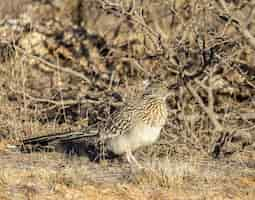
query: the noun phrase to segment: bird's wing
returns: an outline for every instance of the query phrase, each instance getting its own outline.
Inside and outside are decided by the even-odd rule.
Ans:
[[[135,113],[138,108],[136,107],[132,104],[128,105],[128,103],[120,112],[116,112],[111,115],[104,125],[100,132],[102,133],[100,136],[101,139],[104,140],[112,138],[120,135],[125,134],[131,131],[133,127],[133,122],[135,114]]]

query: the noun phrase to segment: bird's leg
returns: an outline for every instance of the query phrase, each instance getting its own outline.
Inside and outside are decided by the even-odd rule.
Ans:
[[[130,156],[133,161],[138,168],[141,169],[144,167],[137,161],[135,157],[132,153],[133,152],[130,152]]]
[[[139,169],[144,168],[142,166],[136,159],[133,155],[131,151],[128,151],[126,154],[127,159],[130,164],[132,164],[132,163],[136,165]]]
[[[132,164],[132,161],[130,155],[130,151],[127,151],[126,153],[126,157],[129,164]]]

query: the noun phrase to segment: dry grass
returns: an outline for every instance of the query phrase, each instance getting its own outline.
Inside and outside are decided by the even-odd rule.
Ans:
[[[0,182],[1,186],[1,197],[4,199],[25,199],[28,197],[32,199],[57,199],[61,198],[66,199],[188,199],[251,199],[254,195],[255,181],[252,170],[245,172],[240,169],[233,170],[233,166],[228,166],[224,165],[220,166],[219,163],[210,163],[197,160],[183,161],[175,161],[163,160],[161,169],[151,166],[153,170],[148,170],[130,175],[130,171],[124,168],[120,172],[121,174],[112,171],[115,165],[109,164],[106,168],[102,165],[92,164],[86,160],[77,158],[76,159],[64,158],[62,154],[51,153],[51,155],[40,153],[30,155],[26,154],[13,153],[11,154],[1,155],[1,163],[2,168],[0,172],[1,176]],[[126,181],[129,175],[131,181]],[[233,173],[229,174],[231,170]]]
[[[189,1],[185,0],[177,1],[83,1],[78,0],[52,1],[0,1],[0,12],[7,20],[0,23],[0,163],[0,199],[194,199],[253,199],[255,195],[255,152],[254,122],[255,96],[254,23],[254,6],[251,1]],[[24,138],[69,130],[76,130],[107,118],[109,114],[119,109],[124,102],[138,94],[140,81],[147,77],[166,80],[171,84],[177,84],[173,97],[169,102],[169,118],[159,142],[151,148],[146,148],[136,153],[148,170],[131,172],[125,162],[118,161],[97,163],[89,162],[86,156],[70,157],[56,152],[50,153],[40,152],[29,154],[11,151],[8,147]],[[214,146],[220,149],[218,159],[212,159],[210,152]]]

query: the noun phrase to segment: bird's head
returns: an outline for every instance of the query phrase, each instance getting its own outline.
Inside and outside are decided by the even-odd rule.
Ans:
[[[171,93],[170,92],[167,86],[167,83],[165,82],[161,82],[157,81],[153,82],[150,82],[146,80],[147,81],[144,81],[145,86],[145,90],[144,95],[148,95],[154,97],[161,98],[165,100],[166,100],[166,98],[170,96]]]

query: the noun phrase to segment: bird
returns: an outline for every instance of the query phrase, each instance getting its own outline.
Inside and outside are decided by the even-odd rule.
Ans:
[[[122,109],[113,113],[103,122],[88,127],[81,131],[48,135],[25,139],[22,142],[23,145],[44,145],[52,143],[65,143],[77,140],[86,140],[86,138],[92,138],[95,143],[99,144],[100,148],[103,152],[108,151],[118,156],[121,155],[126,155],[128,163],[141,167],[141,164],[136,159],[133,154],[133,152],[142,147],[154,144],[160,136],[161,130],[166,123],[168,114],[167,99],[170,94],[166,83],[158,82],[151,82],[145,81],[145,88],[143,94],[126,102]]]

